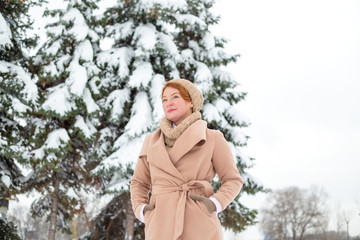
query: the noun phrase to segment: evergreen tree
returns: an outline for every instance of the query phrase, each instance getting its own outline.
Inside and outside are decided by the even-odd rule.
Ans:
[[[28,30],[32,29],[32,22],[28,12],[29,8],[36,5],[41,4],[43,0],[40,1],[0,1],[0,187],[1,191],[0,195],[0,199],[8,199],[10,195],[20,192],[24,177],[19,165],[24,162],[24,156],[26,156],[29,150],[29,144],[24,140],[28,137],[27,121],[26,114],[31,112],[36,103],[38,95],[37,87],[31,79],[29,72],[27,70],[29,58],[26,54],[26,50],[36,46],[37,36],[30,37],[26,34]]]
[[[213,0],[162,1],[128,0],[122,0],[115,6],[107,10],[103,19],[104,31],[98,33],[113,40],[113,44],[110,49],[99,53],[96,57],[97,66],[102,70],[99,79],[93,79],[90,84],[97,95],[95,100],[102,110],[101,126],[105,126],[108,141],[104,141],[99,145],[108,155],[94,171],[108,183],[103,190],[119,192],[128,191],[128,185],[145,135],[157,128],[159,121],[163,115],[160,98],[162,85],[167,80],[178,78],[185,78],[191,81],[200,88],[204,95],[203,117],[209,124],[210,128],[222,130],[233,152],[237,166],[245,182],[242,192],[228,208],[219,215],[221,222],[224,227],[236,232],[242,231],[248,226],[254,224],[257,211],[242,205],[239,198],[243,193],[252,195],[266,190],[247,173],[247,169],[251,168],[254,160],[242,154],[241,147],[246,145],[248,137],[242,133],[242,128],[248,126],[249,122],[239,111],[238,103],[245,98],[246,94],[241,89],[240,85],[230,73],[222,69],[228,64],[237,61],[239,55],[227,54],[224,48],[227,42],[224,38],[218,37],[212,34],[208,27],[218,23],[219,17],[212,14],[210,10],[214,4]],[[215,191],[220,187],[220,181],[214,181]],[[125,205],[120,207],[126,209]]]
[[[10,222],[7,221],[0,216],[0,235],[2,240],[21,240],[21,238],[17,235],[16,231],[16,227]]]
[[[32,60],[31,68],[38,85],[39,93],[38,107],[30,118],[31,122],[30,136],[29,140],[32,144],[32,151],[28,163],[32,169],[32,174],[27,184],[28,189],[34,189],[42,195],[32,205],[33,214],[40,216],[47,215],[50,221],[48,239],[54,239],[57,228],[67,232],[71,232],[68,223],[73,215],[84,210],[84,206],[79,197],[79,193],[90,191],[100,183],[90,176],[91,169],[97,165],[98,155],[95,146],[97,140],[97,128],[100,124],[97,117],[99,108],[92,98],[93,93],[89,81],[99,70],[94,64],[93,60],[94,54],[98,51],[99,37],[91,27],[97,21],[93,12],[97,9],[97,0],[66,0],[66,9],[45,10],[44,17],[52,19],[46,27],[48,40]]]

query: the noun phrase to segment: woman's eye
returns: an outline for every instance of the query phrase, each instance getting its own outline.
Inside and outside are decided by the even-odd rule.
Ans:
[[[163,103],[167,101],[166,99],[162,99],[162,101]]]
[[[179,98],[179,96],[175,95],[177,96],[172,97],[175,98]]]

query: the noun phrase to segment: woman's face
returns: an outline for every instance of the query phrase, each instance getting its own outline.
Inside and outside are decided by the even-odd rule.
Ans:
[[[179,92],[176,88],[168,87],[164,90],[162,98],[163,110],[167,119],[177,125],[188,116],[192,114],[192,109],[193,105],[192,102],[185,101],[181,96]]]

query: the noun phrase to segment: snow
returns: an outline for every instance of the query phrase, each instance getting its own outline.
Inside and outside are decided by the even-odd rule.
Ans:
[[[236,80],[235,78],[230,72],[226,71],[217,68],[215,69],[211,69],[211,71],[214,77],[221,80],[221,81],[228,82],[236,82]],[[234,91],[239,91],[239,89],[235,89]]]
[[[45,155],[44,150],[43,148],[40,148],[36,149],[32,151],[31,150],[31,154],[33,154],[33,157],[36,159],[43,159]]]
[[[71,56],[67,54],[65,55],[64,55],[57,59],[56,66],[59,71],[59,72],[63,72],[65,69],[65,65],[67,65],[71,59]]]
[[[18,84],[17,88],[21,96],[22,100],[23,100],[29,103],[35,104],[38,97],[38,91],[37,87],[30,77],[24,70],[24,69],[20,67],[10,63],[2,61],[0,61],[0,72],[3,73],[9,73],[16,74],[16,77],[10,80],[4,80],[5,85],[13,85]],[[20,90],[19,88],[20,85]]]
[[[112,146],[109,140],[107,139],[113,139],[116,137],[112,131],[113,130],[108,127],[105,128],[100,130],[99,132],[99,136],[98,143],[100,143],[96,149],[96,153],[100,156],[102,156],[106,157],[108,154],[108,148],[109,150]],[[92,171],[94,172],[98,171],[96,170],[97,171]]]
[[[232,142],[228,142],[230,148],[234,157],[240,157],[241,161],[242,164],[248,166],[253,166],[253,163],[249,157],[245,154],[242,151],[239,147],[235,146],[234,145]]]
[[[131,116],[129,120],[129,121],[125,127],[125,132],[123,135],[131,136],[131,137],[143,134],[143,133],[148,131],[149,128],[151,128],[152,122],[150,119],[152,119],[152,111],[147,94],[144,92],[139,92],[135,97],[133,106],[131,110]],[[117,145],[116,141],[115,143],[115,147]]]
[[[241,239],[248,240],[256,240],[254,239],[249,239],[241,238],[239,233],[235,233],[233,232],[229,229],[222,228],[224,240],[237,240]]]
[[[100,80],[98,76],[94,76],[88,83],[91,91],[96,95],[99,95],[100,93],[100,91],[99,90],[101,86],[98,86],[98,84],[99,82],[107,82],[108,81],[107,78],[104,77],[101,81]],[[86,91],[85,89],[84,96],[85,98],[86,92]]]
[[[50,62],[48,65],[44,66],[43,71],[48,75],[55,76],[59,75],[59,73],[54,62]]]
[[[202,38],[200,42],[204,47],[206,49],[211,49],[215,47],[215,42],[214,35],[210,33],[206,33],[204,37],[203,36],[203,40]]]
[[[56,55],[59,50],[61,45],[59,40],[54,42],[51,45],[44,50],[45,54],[51,56],[56,56]]]
[[[211,72],[209,68],[204,63],[200,62],[196,62],[197,68],[195,73],[196,85],[200,90],[203,94],[205,94],[212,89],[212,81],[213,77]]]
[[[69,135],[68,135],[66,130],[64,128],[60,128],[55,130],[54,130],[48,134],[47,138],[44,144],[44,148],[47,149],[57,149],[60,147],[64,146],[70,139]]]
[[[223,59],[228,58],[231,56],[227,54],[222,50],[224,49],[220,48],[216,47],[216,48],[209,49],[208,53],[204,52],[204,55],[207,54],[206,57],[210,60],[215,61],[219,59]]]
[[[130,165],[134,166],[134,164],[137,160],[143,142],[146,135],[151,127],[152,121],[149,120],[152,119],[152,113],[147,94],[144,92],[139,92],[135,97],[130,119],[128,123],[125,127],[125,132],[114,142],[113,149],[116,151],[108,157],[102,161],[101,165],[96,168],[93,172],[96,172],[104,167],[108,168],[112,167],[116,167],[120,164],[123,166]],[[124,187],[129,183],[126,181],[115,181],[114,178],[108,190],[113,190],[117,189],[119,190]]]
[[[173,57],[177,55],[178,55],[178,51],[177,47],[174,42],[172,37],[166,34],[162,33],[158,33],[159,42],[163,45],[164,50],[167,51],[168,54]]]
[[[68,197],[78,200],[79,198],[78,194],[76,193],[72,187],[71,187],[67,189],[66,193]]]
[[[231,136],[234,142],[238,144],[244,144],[248,141],[247,140],[246,136],[239,127],[229,127],[230,133],[231,131]]]
[[[94,171],[95,172],[105,166],[107,168],[116,167],[120,164],[123,166],[130,164],[133,168],[138,159],[139,154],[144,140],[146,135],[142,135],[141,137],[130,139],[124,134],[119,137],[114,145],[114,148],[119,148],[115,152],[108,157],[102,161],[101,165],[97,167]],[[122,177],[117,178],[116,175],[109,185],[107,190],[116,190],[127,189],[126,185],[128,184],[128,180],[124,180]]]
[[[7,44],[12,45],[11,41],[12,35],[12,34],[7,22],[6,21],[3,17],[1,13],[0,14],[0,46],[9,45]]]
[[[216,107],[217,111],[222,112],[223,112],[227,111],[230,107],[230,103],[227,101],[221,98],[214,100],[214,106]]]
[[[184,49],[186,50],[182,50],[181,53],[181,61],[186,62],[184,63],[188,62],[193,61],[193,51],[190,49]]]
[[[60,84],[48,90],[50,91],[48,98],[42,105],[42,108],[47,111],[52,111],[60,115],[60,116],[64,116],[73,109],[75,109],[76,108],[75,103],[69,98],[71,97],[67,87],[64,84]]]
[[[119,173],[115,172],[114,175],[109,183],[106,188],[107,191],[121,191],[127,189],[128,189],[128,187],[129,181],[122,177]],[[115,155],[114,155],[114,157],[119,157]]]
[[[192,28],[190,27],[196,24],[202,27],[206,27],[206,23],[204,21],[197,17],[193,15],[189,14],[174,14],[174,16],[178,22],[179,23],[186,25],[187,25],[188,28]]]
[[[176,62],[172,59],[165,59],[164,64],[171,69],[169,73],[169,75],[172,79],[176,79],[181,77],[180,76],[179,72],[176,67]]]
[[[27,111],[25,110],[30,110],[30,107],[27,106],[19,101],[18,99],[14,98],[12,101],[12,106],[15,111],[16,112],[20,113],[24,113]]]
[[[161,96],[162,89],[165,82],[165,79],[163,75],[157,74],[156,74],[151,81],[151,87],[149,92],[150,92],[151,103],[153,107],[152,115],[153,117],[153,122],[157,124],[161,119],[164,115],[162,107]]]
[[[86,40],[82,42],[77,46],[75,51],[74,54],[75,59],[80,60],[88,61],[92,61],[94,56],[93,55],[93,49],[91,44],[89,40]]]
[[[139,3],[140,7],[144,9],[154,8],[154,5],[157,4],[161,6],[162,8],[181,9],[185,8],[187,5],[186,1],[182,0],[140,0]]]
[[[79,97],[83,95],[85,87],[86,87],[87,79],[88,79],[87,72],[85,68],[79,65],[80,64],[76,61],[72,61],[69,67],[69,77],[67,78],[65,83],[68,87],[70,92],[75,95]]]
[[[71,21],[73,22],[73,26],[69,31],[69,33],[74,35],[76,40],[80,42],[81,41],[85,39],[88,34],[89,30],[89,28],[82,14],[79,10],[75,8],[70,8],[63,17],[62,20],[67,21]]]
[[[147,87],[152,78],[153,74],[152,66],[151,63],[147,62],[141,62],[135,62],[134,65],[135,69],[133,73],[130,77],[129,83],[128,83],[130,87],[135,88],[140,88],[140,86],[145,87]]]
[[[6,139],[1,136],[0,137],[0,146],[3,150],[5,148],[2,146],[7,146],[7,139]]]
[[[229,108],[228,115],[232,117],[234,120],[240,122],[238,123],[243,123],[250,124],[250,121],[248,117],[239,110],[241,108],[237,105],[234,105]]]
[[[157,43],[156,29],[154,25],[150,23],[146,23],[148,24],[141,25],[136,28],[134,34],[133,39],[133,43],[135,43],[138,49],[151,50],[155,48],[156,41]]]
[[[199,45],[196,41],[192,40],[190,40],[189,43],[189,48],[193,50],[196,55],[199,55],[201,53],[201,49]]]
[[[124,23],[117,23],[113,25],[109,26],[106,27],[107,32],[111,35],[113,39],[125,39],[131,35],[133,33],[135,24],[131,18],[130,20]]]
[[[218,122],[222,120],[222,117],[219,112],[213,104],[209,103],[208,103],[203,106],[203,117],[209,122],[214,121]]]
[[[4,174],[5,175],[1,175],[1,179],[2,183],[4,183],[5,184],[7,188],[9,188],[11,184],[11,180],[9,176]]]
[[[96,134],[96,128],[92,125],[90,121],[87,120],[86,123],[83,118],[83,117],[78,115],[77,117],[76,115],[76,121],[74,125],[74,127],[80,129],[82,133],[83,133],[85,137],[89,139],[95,132]]]
[[[115,90],[110,93],[106,101],[105,106],[107,106],[111,107],[111,118],[110,120],[114,121],[118,121],[118,120],[121,116],[122,115],[124,110],[124,106],[125,102],[129,101],[130,97],[130,90],[128,89],[117,89],[119,90]]]
[[[118,73],[118,74],[120,78],[124,78],[128,76],[129,74],[129,65],[134,53],[132,49],[127,47],[122,47],[120,48],[113,48],[107,51],[102,52],[97,55],[97,62],[100,66],[104,67],[108,65],[115,68],[119,68]]]
[[[98,105],[97,105],[92,97],[91,93],[89,89],[85,88],[83,98],[84,102],[86,106],[87,110],[88,113],[92,113],[99,110],[100,109]]]

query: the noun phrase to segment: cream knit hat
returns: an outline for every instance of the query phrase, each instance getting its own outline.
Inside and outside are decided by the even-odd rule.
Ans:
[[[180,84],[187,90],[191,98],[193,106],[193,112],[200,111],[203,105],[203,96],[199,89],[190,81],[185,79],[174,79],[169,81],[170,82],[172,82]]]

